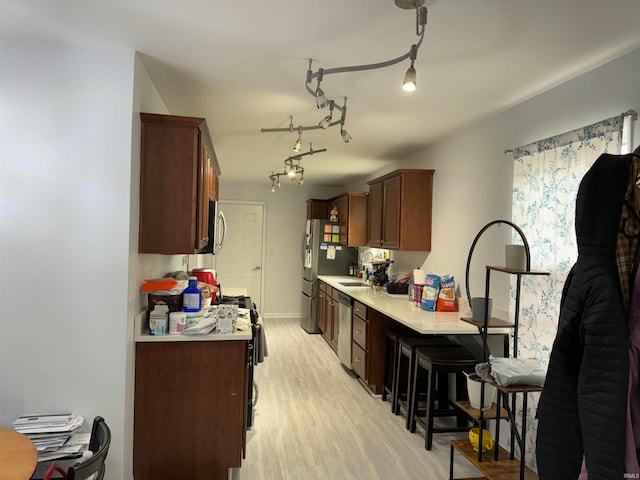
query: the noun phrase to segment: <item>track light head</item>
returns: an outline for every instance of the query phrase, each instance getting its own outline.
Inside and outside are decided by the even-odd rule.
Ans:
[[[340,133],[344,142],[347,143],[349,143],[350,142],[352,138],[351,136],[346,130],[342,129],[341,129]]]
[[[317,109],[318,108],[319,109],[325,108],[328,104],[327,98],[326,97],[323,91],[320,87],[318,87],[315,92]]]
[[[416,90],[416,83],[417,77],[415,68],[413,66],[413,61],[412,64],[407,71],[405,75],[402,88],[407,92],[411,92]]]
[[[330,123],[331,123],[332,119],[331,115],[327,115],[320,121],[318,125],[323,129],[329,128],[328,127]]]
[[[302,147],[301,137],[302,135],[302,129],[301,125],[298,129],[298,138],[293,147],[293,151],[297,152],[301,152],[300,151]]]

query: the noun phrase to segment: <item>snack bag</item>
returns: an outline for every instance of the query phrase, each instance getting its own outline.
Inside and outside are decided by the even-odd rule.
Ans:
[[[453,275],[446,275],[440,278],[440,291],[438,297],[436,309],[438,311],[451,311],[453,312],[458,311],[455,295],[455,283]]]
[[[421,308],[428,311],[436,311],[436,303],[438,296],[440,285],[440,277],[432,273],[426,274],[425,282],[422,295]]]

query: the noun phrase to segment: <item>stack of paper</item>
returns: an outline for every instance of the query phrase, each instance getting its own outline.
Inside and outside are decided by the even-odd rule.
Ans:
[[[46,414],[44,415],[29,415],[21,416],[12,423],[14,430],[27,435],[35,445],[38,452],[38,461],[43,461],[60,458],[67,458],[80,457],[89,444],[90,434],[73,433],[84,424],[84,417],[71,414]]]
[[[182,333],[185,335],[206,335],[212,331],[216,327],[217,323],[217,319],[212,316],[208,316],[210,317],[205,317],[200,320],[194,325],[185,329]]]

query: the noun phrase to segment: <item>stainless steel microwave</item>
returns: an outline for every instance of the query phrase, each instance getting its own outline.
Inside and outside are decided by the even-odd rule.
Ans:
[[[219,209],[219,205],[217,201],[209,201],[209,214],[208,243],[205,249],[201,253],[207,253],[215,255],[220,252],[224,244],[227,228],[226,220],[223,212]]]

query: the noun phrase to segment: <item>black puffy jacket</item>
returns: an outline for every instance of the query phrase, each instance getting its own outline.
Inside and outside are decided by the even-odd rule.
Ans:
[[[629,369],[628,339],[616,261],[616,245],[619,223],[625,194],[632,170],[631,157],[602,154],[581,180],[576,203],[576,229],[578,249],[578,258],[565,283],[563,290],[557,335],[553,345],[546,379],[538,407],[537,458],[540,480],[574,480],[578,478],[584,454],[590,480],[607,480],[624,479],[626,407]]]

